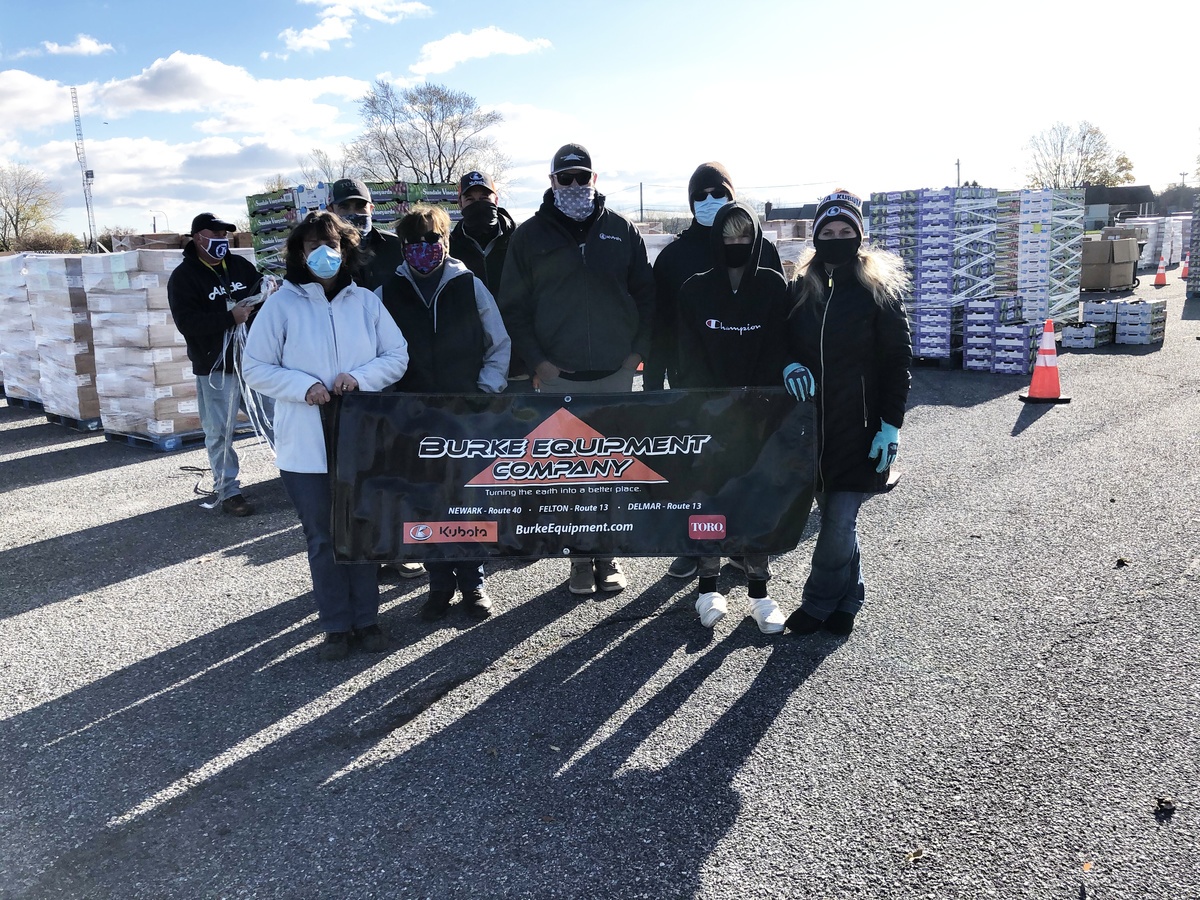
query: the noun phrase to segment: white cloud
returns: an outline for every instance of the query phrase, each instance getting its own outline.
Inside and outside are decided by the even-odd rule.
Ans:
[[[423,46],[418,60],[409,70],[420,75],[443,73],[468,60],[484,58],[495,55],[522,55],[546,49],[552,46],[550,41],[543,38],[527,39],[492,26],[476,29],[469,34],[457,32]]]
[[[277,35],[285,44],[288,50],[295,52],[304,51],[329,50],[334,41],[350,41],[359,17],[385,24],[395,24],[405,17],[431,14],[432,10],[423,3],[410,0],[301,0],[299,2],[319,6],[317,24],[307,28],[299,29],[288,27]]]
[[[0,119],[0,137],[16,135],[20,132],[37,132],[72,118],[69,89],[59,83],[44,79],[19,69],[0,70],[0,107],[5,113]]]
[[[92,56],[115,51],[111,44],[103,43],[86,34],[78,34],[74,43],[63,45],[50,41],[43,41],[42,44],[48,54],[55,55],[69,55]]]

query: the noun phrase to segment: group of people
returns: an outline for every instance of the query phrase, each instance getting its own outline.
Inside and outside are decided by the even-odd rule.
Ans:
[[[567,143],[554,154],[542,205],[519,227],[502,207],[489,175],[473,170],[459,179],[460,220],[453,225],[440,208],[418,205],[400,220],[393,235],[374,227],[371,194],[358,178],[334,182],[329,210],[311,213],[288,235],[285,281],[259,308],[240,363],[245,385],[274,402],[274,444],[283,483],[303,525],[326,659],[343,658],[355,644],[376,653],[389,645],[378,618],[378,568],[335,563],[329,514],[331,490],[321,406],[349,391],[606,393],[631,391],[640,365],[645,390],[784,386],[797,400],[816,404],[818,450],[816,496],[823,517],[801,603],[787,618],[767,590],[772,571],[765,554],[730,561],[747,575],[749,611],[763,633],[850,633],[865,598],[856,521],[863,499],[885,487],[896,452],[908,394],[912,344],[901,298],[907,286],[904,266],[896,255],[865,246],[861,200],[840,189],[821,201],[813,223],[814,249],[800,262],[790,283],[752,208],[738,201],[730,175],[718,162],[699,165],[688,184],[692,223],[651,265],[640,232],[629,220],[607,207],[587,148]],[[220,446],[230,442],[237,409],[235,361],[220,359],[221,335],[252,315],[243,304],[253,278],[227,250],[231,225],[205,213],[193,222],[192,238],[167,290],[202,390],[212,392],[213,372],[234,385],[219,399],[221,415],[202,415],[216,491],[223,512],[245,516],[253,511],[237,484],[236,457]],[[447,615],[457,595],[467,616],[485,620],[492,612],[481,563],[456,561],[398,564],[399,575],[430,577],[421,617],[434,621]],[[669,576],[700,580],[695,605],[702,625],[711,628],[729,612],[718,584],[720,557],[682,558],[670,562]],[[619,561],[611,558],[573,558],[567,588],[575,595],[620,591],[628,585]]]

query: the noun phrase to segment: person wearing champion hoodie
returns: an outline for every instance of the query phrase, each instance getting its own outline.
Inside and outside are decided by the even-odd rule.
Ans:
[[[789,362],[783,372],[784,386],[799,400],[816,400],[818,451],[816,499],[821,511],[821,523],[800,607],[787,618],[786,626],[795,633],[808,634],[820,629],[848,636],[866,598],[856,520],[863,500],[886,487],[906,409],[912,356],[910,328],[901,298],[911,286],[901,258],[882,249],[862,246],[864,232],[860,198],[841,189],[821,200],[813,220],[814,250],[801,260],[790,288],[794,305],[788,320]]]
[[[763,236],[753,209],[735,201],[718,209],[710,231],[712,268],[685,281],[678,294],[678,368],[676,388],[699,389],[777,386],[779,373],[786,360],[786,324],[790,304],[787,284],[780,273],[761,264]],[[763,633],[772,634],[782,632],[785,620],[776,602],[768,597],[767,584],[771,574],[767,554],[748,554],[742,559],[748,580],[749,611]],[[717,586],[721,557],[701,557],[698,562],[699,586],[696,608],[704,627],[712,627],[727,614],[727,601]]]
[[[707,271],[714,266],[712,227],[717,210],[736,200],[736,192],[729,173],[721,163],[713,161],[698,165],[688,182],[688,201],[693,214],[692,223],[677,239],[664,247],[656,259],[653,268],[655,283],[655,314],[650,352],[643,369],[643,390],[657,390],[678,386],[678,332],[677,315],[679,291],[685,281],[695,274]],[[675,578],[689,579],[697,573],[698,558],[683,556],[672,561],[666,573]],[[782,265],[776,248],[770,241],[763,239],[757,265],[783,274]]]
[[[551,159],[550,187],[535,215],[518,226],[511,239],[498,302],[516,354],[533,369],[535,387],[543,393],[572,394],[632,391],[636,371],[649,349],[654,301],[654,282],[643,239],[631,221],[606,208],[604,196],[595,192],[596,177],[588,150],[574,142],[561,147]],[[628,583],[616,559],[572,558],[569,591],[581,595],[622,590]]]
[[[289,235],[286,246],[286,272],[284,284],[264,304],[249,335],[243,358],[243,373],[248,386],[275,399],[275,457],[286,490],[302,523],[319,620],[326,636],[320,651],[322,659],[344,659],[353,641],[369,652],[385,651],[389,641],[378,620],[379,591],[377,566],[338,564],[334,558],[330,520],[331,488],[321,407],[332,398],[355,390],[380,391],[402,378],[408,365],[408,343],[376,295],[353,282],[351,274],[360,266],[360,231],[332,212],[311,212]]]
[[[392,389],[403,392],[424,393],[500,393],[505,389],[510,357],[511,342],[493,298],[482,282],[460,261],[449,256],[450,219],[443,209],[420,204],[400,220],[396,232],[403,245],[404,261],[378,291],[384,306],[409,340],[410,361],[407,370]],[[482,620],[491,616],[493,602],[484,590],[484,568],[482,563],[447,560],[429,561],[424,565],[429,575],[429,594],[420,614],[427,622],[445,618],[457,589],[462,595],[461,605],[469,617]]]

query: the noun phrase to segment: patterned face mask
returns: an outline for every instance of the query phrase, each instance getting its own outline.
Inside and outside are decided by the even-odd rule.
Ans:
[[[435,269],[444,261],[444,249],[441,242],[426,243],[422,241],[413,243],[405,243],[403,250],[405,260],[410,267],[422,275],[427,275]]]
[[[588,218],[594,209],[595,189],[590,183],[585,185],[574,185],[567,187],[553,187],[555,206],[567,216],[576,221],[582,221]]]

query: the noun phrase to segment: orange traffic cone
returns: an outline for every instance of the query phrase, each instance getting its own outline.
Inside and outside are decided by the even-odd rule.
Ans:
[[[1153,281],[1153,286],[1158,287],[1166,286],[1166,269],[1165,258],[1160,254],[1160,263],[1157,272]]]
[[[1183,279],[1188,279],[1189,275],[1190,255],[1189,251],[1185,256],[1180,276]]]
[[[1046,319],[1029,390],[1019,395],[1020,401],[1030,403],[1048,403],[1061,404],[1070,402],[1070,397],[1061,394],[1056,353],[1053,319]]]

